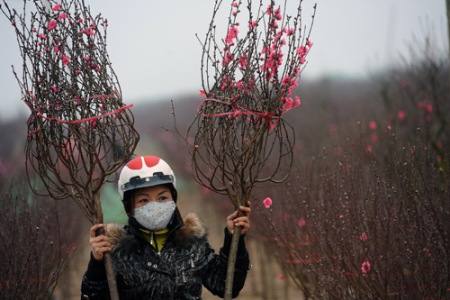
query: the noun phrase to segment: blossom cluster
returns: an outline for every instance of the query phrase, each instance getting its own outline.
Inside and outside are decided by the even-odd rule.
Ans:
[[[46,2],[36,1],[31,9],[31,18],[26,19],[26,13],[20,14],[6,6],[1,10],[8,18],[18,34],[18,41],[23,54],[24,65],[22,79],[16,77],[20,84],[25,102],[32,111],[43,118],[66,120],[83,118],[87,119],[97,115],[106,114],[116,110],[122,106],[120,88],[115,74],[112,69],[106,49],[106,29],[109,23],[100,15],[92,16],[83,1],[50,1]],[[113,107],[106,105],[106,98],[110,102],[114,99],[118,100]]]
[[[222,41],[223,47],[219,49],[219,43],[215,42],[215,31],[210,30],[208,37],[204,45],[204,51],[214,45],[214,54],[205,57],[215,70],[214,81],[212,85],[207,77],[204,81],[202,94],[209,98],[219,99],[226,102],[229,106],[219,106],[216,110],[221,110],[220,115],[226,112],[235,117],[243,112],[248,116],[249,112],[253,115],[267,120],[270,128],[274,127],[281,115],[300,104],[300,97],[294,94],[302,70],[306,63],[306,58],[312,46],[309,34],[305,37],[302,27],[300,9],[294,17],[284,14],[284,9],[272,1],[265,7],[262,1],[254,18],[251,8],[251,0],[247,6],[250,18],[246,20],[247,28],[242,29],[241,23],[238,18],[241,12],[242,1],[234,1],[231,5],[231,11],[226,34]],[[218,116],[217,112],[209,112],[213,116]],[[220,60],[211,60],[217,56]]]

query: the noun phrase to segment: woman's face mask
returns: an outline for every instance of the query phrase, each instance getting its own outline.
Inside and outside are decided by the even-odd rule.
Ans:
[[[176,208],[176,203],[172,199],[171,201],[161,202],[150,202],[141,207],[135,208],[134,213],[134,218],[144,227],[149,230],[153,231],[157,231],[166,228],[171,219],[174,212]]]

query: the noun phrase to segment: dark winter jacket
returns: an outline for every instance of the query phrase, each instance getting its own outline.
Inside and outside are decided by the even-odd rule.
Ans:
[[[108,226],[107,231],[113,245],[111,255],[115,272],[120,299],[201,299],[202,285],[219,297],[223,297],[224,293],[227,265],[227,258],[231,242],[231,236],[225,228],[224,245],[217,255],[208,242],[205,229],[195,214],[188,214],[181,223],[172,227],[163,249],[159,252],[144,239],[132,225],[126,227]],[[92,256],[82,282],[82,299],[109,299],[109,291],[104,264],[95,260]],[[239,242],[233,289],[233,297],[236,297],[244,285],[249,267],[249,259],[243,236]]]

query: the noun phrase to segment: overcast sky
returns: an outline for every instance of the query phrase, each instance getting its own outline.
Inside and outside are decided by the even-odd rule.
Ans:
[[[100,13],[109,20],[108,35],[108,51],[114,69],[118,76],[126,103],[176,99],[187,93],[194,94],[201,88],[200,69],[201,46],[194,35],[204,37],[209,23],[214,2],[210,0],[136,0],[128,1],[106,0],[85,0],[91,7],[92,15]],[[308,64],[302,76],[306,79],[330,75],[335,76],[364,76],[398,62],[401,55],[407,55],[409,47],[431,35],[436,49],[442,53],[448,49],[445,0],[303,0],[303,23],[308,26],[313,5],[317,2],[317,12],[311,39],[314,44],[308,57]],[[2,92],[0,114],[1,121],[15,116],[19,112],[28,113],[26,106],[20,99],[20,89],[11,71],[11,65],[16,66],[16,70],[20,70],[21,61],[13,28],[2,14],[0,20],[1,53],[0,58],[0,88]],[[298,1],[288,0],[290,10],[294,12]],[[8,3],[21,3],[21,0],[9,0]],[[232,0],[223,0],[226,4]],[[226,12],[229,7],[224,5]]]

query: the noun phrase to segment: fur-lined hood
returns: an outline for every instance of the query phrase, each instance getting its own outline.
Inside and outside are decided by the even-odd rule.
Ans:
[[[180,239],[192,237],[203,238],[207,236],[207,232],[206,228],[199,218],[195,213],[188,213],[183,219],[183,225],[180,229],[178,235]],[[107,235],[110,239],[112,246],[117,245],[121,241],[130,237],[123,225],[112,224],[108,224],[106,229]]]

